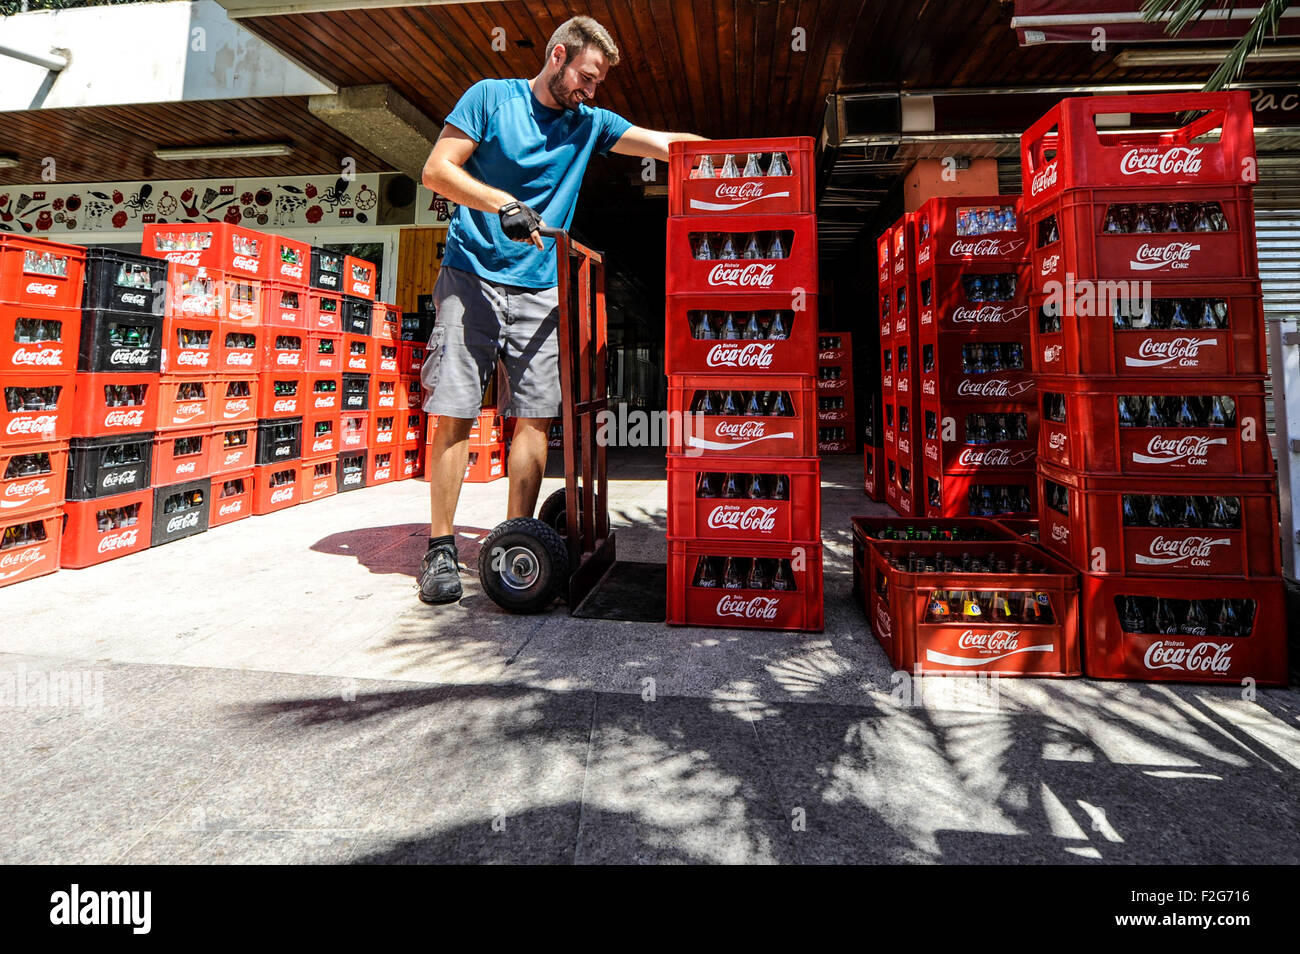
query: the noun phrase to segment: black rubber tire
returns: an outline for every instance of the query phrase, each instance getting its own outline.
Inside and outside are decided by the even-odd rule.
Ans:
[[[557,596],[566,594],[569,574],[569,561],[565,540],[555,529],[540,520],[522,517],[509,520],[497,526],[484,541],[479,552],[479,577],[484,590],[495,603],[510,612],[522,614],[537,613],[549,607]],[[532,560],[534,570],[513,583],[509,578],[512,567],[503,566],[498,556],[503,557],[513,549],[526,561]],[[494,562],[500,564],[494,569]]]
[[[562,488],[549,495],[539,508],[537,519],[553,528],[563,537],[567,533],[566,520],[567,508],[566,491]],[[578,488],[579,505],[581,508],[581,484]]]

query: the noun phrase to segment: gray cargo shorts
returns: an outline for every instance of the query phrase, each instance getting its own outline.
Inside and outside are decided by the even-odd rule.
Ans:
[[[561,393],[558,359],[558,288],[536,289],[490,282],[473,273],[446,266],[441,268],[433,293],[436,320],[421,373],[425,396],[423,407],[427,413],[462,418],[475,418],[480,414],[483,395],[500,359],[505,369],[510,388],[509,406],[502,412],[513,417],[548,418],[560,415]]]

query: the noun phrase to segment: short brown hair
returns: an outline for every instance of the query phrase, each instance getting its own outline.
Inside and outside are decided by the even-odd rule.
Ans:
[[[551,37],[547,47],[547,59],[556,45],[564,45],[566,52],[566,63],[588,46],[594,46],[607,58],[611,66],[617,65],[620,58],[618,49],[608,31],[594,19],[588,16],[575,16],[566,21],[558,27]]]

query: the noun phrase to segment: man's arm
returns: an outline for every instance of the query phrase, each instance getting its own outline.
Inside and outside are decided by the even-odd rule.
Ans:
[[[475,140],[451,124],[445,124],[422,171],[422,185],[455,202],[486,213],[497,214],[502,207],[516,200],[512,195],[478,180],[465,171],[463,166],[477,146]],[[540,236],[535,230],[529,240],[539,249],[544,247]]]
[[[658,131],[632,125],[611,148],[611,151],[620,154],[654,158],[663,161],[668,161],[668,147],[670,143],[678,141],[707,141],[707,137],[686,133]]]

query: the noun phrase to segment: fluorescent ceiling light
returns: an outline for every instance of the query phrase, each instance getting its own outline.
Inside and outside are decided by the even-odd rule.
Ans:
[[[1218,64],[1226,58],[1230,47],[1216,48],[1160,49],[1125,49],[1116,56],[1115,62],[1120,68],[1143,66]],[[1300,46],[1282,46],[1261,49],[1248,56],[1247,63],[1300,60]]]
[[[225,159],[288,156],[293,152],[292,146],[286,143],[267,143],[242,145],[181,147],[162,147],[154,149],[154,156],[162,160],[177,161],[211,159]]]
[[[0,169],[9,169],[19,167],[20,161],[18,158],[11,156],[0,156]]]

